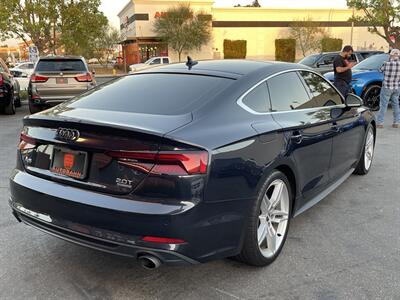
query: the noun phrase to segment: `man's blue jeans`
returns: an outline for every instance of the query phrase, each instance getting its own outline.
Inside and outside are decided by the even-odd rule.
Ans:
[[[382,88],[381,90],[380,99],[380,109],[377,116],[377,121],[380,126],[384,123],[384,117],[388,107],[389,101],[391,101],[393,110],[394,124],[399,124],[400,122],[400,110],[399,105],[400,89],[394,90],[386,88]]]

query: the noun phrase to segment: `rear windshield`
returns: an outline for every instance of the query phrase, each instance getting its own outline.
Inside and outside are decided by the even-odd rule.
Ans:
[[[38,62],[36,69],[37,72],[66,72],[70,71],[77,72],[84,72],[86,71],[86,67],[83,61],[79,59],[54,59],[44,60],[43,59]]]
[[[210,76],[181,74],[152,73],[150,74],[139,74],[122,77],[109,83],[103,84],[71,101],[68,106],[73,107],[112,111],[165,115],[175,115],[188,113],[199,107],[218,92],[226,88],[234,80],[230,79]]]

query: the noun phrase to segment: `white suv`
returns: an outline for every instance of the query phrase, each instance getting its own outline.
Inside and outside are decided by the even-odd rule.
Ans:
[[[130,65],[129,68],[129,74],[152,67],[152,66],[156,66],[160,65],[169,64],[171,63],[171,59],[168,57],[153,57],[143,63]]]

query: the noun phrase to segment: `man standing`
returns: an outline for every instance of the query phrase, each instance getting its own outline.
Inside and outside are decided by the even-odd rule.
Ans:
[[[353,52],[353,47],[348,45],[344,47],[341,53],[335,58],[333,62],[334,72],[334,84],[335,86],[345,98],[350,92],[350,85],[352,78],[352,68],[355,64],[348,61],[348,59],[352,56]]]
[[[390,100],[392,102],[393,114],[394,121],[393,122],[393,128],[399,128],[400,120],[400,110],[399,106],[400,88],[400,49],[393,49],[390,53],[390,60],[384,63],[381,69],[384,75],[384,78],[380,96],[380,109],[378,113],[377,118],[378,128],[383,128],[384,118]]]

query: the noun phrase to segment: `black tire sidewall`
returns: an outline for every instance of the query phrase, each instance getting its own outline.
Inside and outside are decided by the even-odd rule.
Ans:
[[[33,114],[37,113],[41,111],[40,107],[37,106],[33,104],[31,100],[29,100],[29,110],[31,114]]]
[[[11,90],[10,93],[10,99],[8,105],[4,107],[4,113],[8,115],[14,115],[16,112],[15,99],[13,90]]]

